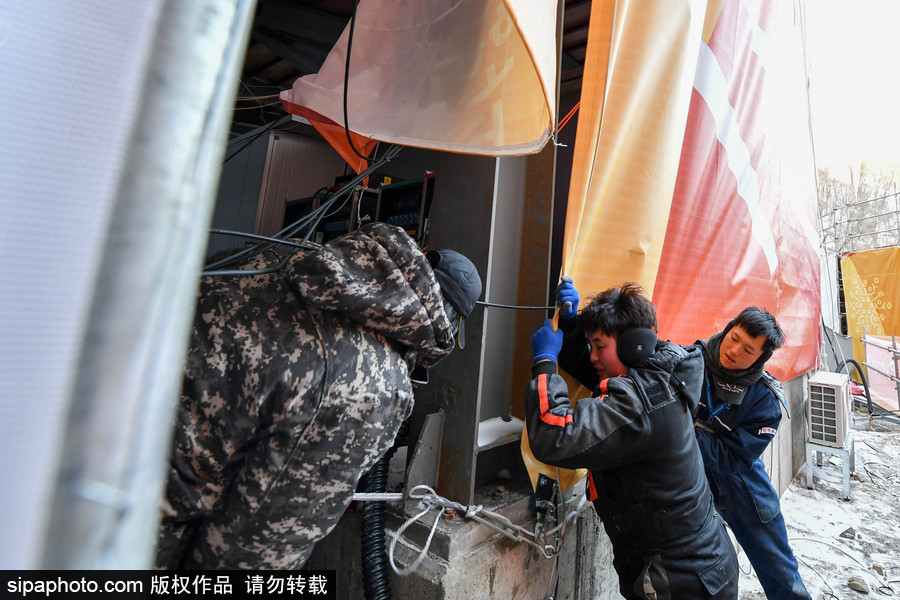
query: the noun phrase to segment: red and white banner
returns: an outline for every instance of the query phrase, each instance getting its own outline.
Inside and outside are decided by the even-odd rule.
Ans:
[[[592,158],[584,163],[575,158],[567,221],[563,273],[572,276],[584,296],[628,280],[638,282],[651,294],[659,312],[660,336],[685,345],[718,332],[744,307],[755,304],[775,314],[786,335],[786,344],[767,365],[771,373],[786,381],[816,368],[819,346],[819,267],[815,172],[809,127],[801,16],[792,2],[717,0],[707,2],[619,2],[615,3],[617,24],[625,34],[630,20],[654,23],[654,16],[667,10],[674,18],[657,24],[660,33],[647,32],[639,39],[614,35],[609,49],[596,47],[613,61],[643,42],[655,39],[658,50],[622,63],[612,72],[603,102],[590,105],[590,88],[585,84],[575,153]],[[673,77],[677,64],[657,59],[667,51],[679,57],[688,47],[694,52],[690,79]],[[667,34],[690,13],[705,9],[703,29],[684,26],[680,40]],[[663,80],[681,88],[661,92],[643,82]],[[690,98],[685,121],[680,120],[685,94]],[[608,107],[620,104],[622,117],[613,118]],[[582,127],[602,117],[603,125]],[[672,138],[680,140],[673,153]],[[590,178],[587,186],[576,184]]]
[[[784,381],[815,369],[819,352],[819,246],[815,173],[809,125],[801,16],[792,2],[728,0],[709,4],[707,26],[698,59],[691,104],[666,237],[654,293],[662,334],[683,344],[714,334],[747,305],[757,305],[775,314],[787,340],[766,367]]]

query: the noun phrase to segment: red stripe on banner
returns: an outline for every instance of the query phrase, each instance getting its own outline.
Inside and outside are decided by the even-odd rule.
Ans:
[[[774,26],[776,6],[772,0],[761,2],[758,15],[752,13],[738,0],[726,0],[705,50],[715,59],[705,64],[719,70],[694,86],[664,247],[653,295],[657,309],[661,336],[686,345],[713,335],[746,306],[757,305],[774,313],[785,333],[787,342],[768,364],[769,371],[784,381],[814,369],[818,358],[819,260],[808,231],[802,230],[801,221],[814,229],[816,221],[814,166],[805,174],[789,167],[800,161],[790,153],[811,159],[811,149],[803,135],[791,137],[786,145],[778,122],[780,106],[777,92],[770,88],[775,77],[771,71],[783,57],[772,53],[774,34],[794,31]],[[799,198],[787,190],[802,190]]]

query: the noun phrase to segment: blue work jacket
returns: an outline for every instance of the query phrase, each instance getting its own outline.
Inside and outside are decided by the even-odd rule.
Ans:
[[[756,514],[764,524],[770,521],[781,511],[778,495],[771,482],[760,457],[774,437],[782,418],[782,411],[779,402],[783,396],[782,383],[767,373],[749,388],[741,404],[733,405],[716,398],[707,371],[700,401],[695,418],[695,430],[706,472],[717,508],[742,515]]]

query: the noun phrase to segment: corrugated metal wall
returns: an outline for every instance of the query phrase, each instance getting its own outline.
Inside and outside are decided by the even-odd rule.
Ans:
[[[321,187],[334,185],[334,178],[345,174],[347,163],[324,141],[285,132],[272,132],[269,136],[267,158],[263,173],[254,233],[261,235],[272,235],[282,228],[285,202],[311,196]]]

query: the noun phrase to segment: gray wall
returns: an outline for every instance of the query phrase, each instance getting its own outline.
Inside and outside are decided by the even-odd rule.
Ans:
[[[805,458],[806,422],[807,386],[808,375],[803,375],[783,384],[790,409],[790,417],[785,414],[775,438],[763,455],[763,459],[773,484],[781,495],[789,485],[793,478],[804,464]]]
[[[212,220],[211,228],[234,230],[244,232],[253,232],[260,193],[260,189],[270,136],[264,133],[241,149],[227,149],[226,154],[227,162],[224,163]],[[206,256],[210,256],[222,250],[243,248],[246,239],[222,235],[211,235]]]

